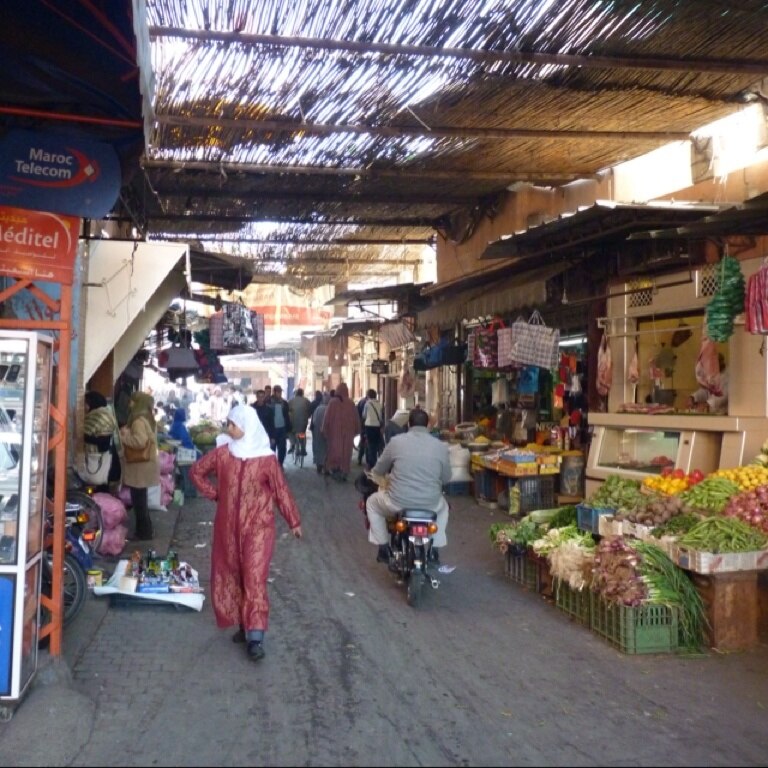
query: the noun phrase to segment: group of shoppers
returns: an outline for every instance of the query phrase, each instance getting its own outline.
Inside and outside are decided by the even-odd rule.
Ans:
[[[310,403],[298,389],[293,405],[283,400],[279,385],[269,395],[261,389],[253,406],[237,405],[227,414],[226,431],[216,448],[200,458],[190,469],[190,478],[202,495],[216,502],[211,563],[211,598],[218,627],[238,627],[231,640],[245,645],[247,657],[256,662],[265,656],[264,640],[269,618],[268,575],[275,544],[275,508],[279,511],[296,539],[302,539],[301,516],[282,467],[288,433],[313,430],[313,451],[317,467],[344,481],[351,470],[354,437],[361,431],[361,417],[344,382],[332,393],[318,393]],[[369,541],[379,546],[377,559],[383,561],[388,540],[386,517],[410,505],[437,511],[439,527],[434,546],[444,546],[448,507],[441,489],[451,476],[447,445],[428,434],[426,412],[418,408],[411,411],[408,433],[392,437],[384,448],[383,412],[373,389],[369,391],[363,411],[368,463],[375,473],[391,475],[389,486],[368,498]],[[120,452],[115,451],[123,483],[130,488],[137,539],[152,539],[153,527],[147,504],[147,489],[159,482],[157,439],[153,396],[137,391],[131,396],[127,423],[119,429]],[[96,437],[94,424],[113,435],[118,425],[104,398],[90,393],[85,398],[90,441]],[[177,433],[184,442],[184,417],[175,422]]]

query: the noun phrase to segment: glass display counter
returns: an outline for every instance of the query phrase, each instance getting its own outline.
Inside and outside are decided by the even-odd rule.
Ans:
[[[32,332],[2,331],[0,335],[0,699],[18,699],[31,680],[37,665],[38,627],[48,434],[49,401],[52,360],[52,338]]]
[[[593,431],[586,471],[587,495],[593,493],[602,481],[613,474],[641,480],[648,475],[661,473],[666,466],[681,469],[687,473],[697,469],[708,473],[720,468],[736,467],[750,462],[760,451],[760,446],[768,435],[768,422],[764,419],[723,416],[697,416],[681,414],[652,415],[619,413],[615,414],[590,414],[590,421]]]

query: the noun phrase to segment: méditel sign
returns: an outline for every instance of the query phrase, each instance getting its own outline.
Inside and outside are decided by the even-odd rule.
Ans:
[[[389,362],[385,360],[377,359],[372,361],[371,366],[371,373],[376,374],[389,374]]]
[[[74,217],[38,211],[32,211],[0,206],[0,276],[5,276],[60,283],[69,285],[73,284],[75,259],[77,251],[80,219]]]

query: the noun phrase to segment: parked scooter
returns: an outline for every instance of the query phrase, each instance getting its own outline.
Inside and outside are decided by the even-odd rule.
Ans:
[[[390,536],[388,568],[397,577],[398,583],[405,583],[408,604],[417,608],[422,600],[425,585],[438,589],[440,581],[431,573],[431,565],[434,559],[433,546],[433,538],[438,529],[436,522],[437,514],[431,511],[410,509],[401,511],[395,516],[386,520]],[[359,506],[365,518],[366,528],[369,528],[366,510],[367,498],[378,489],[378,485],[368,473],[363,473],[356,479],[355,486],[362,496]]]
[[[67,472],[65,514],[67,519],[74,518],[75,522],[79,525],[83,540],[88,543],[91,556],[98,554],[103,530],[103,519],[101,507],[92,497],[97,488],[86,483],[70,468]],[[49,467],[48,484],[48,498],[53,498],[53,474]]]
[[[87,542],[83,538],[83,533],[76,517],[71,516],[66,518],[65,529],[65,546],[62,579],[63,601],[63,626],[67,626],[77,615],[83,606],[87,592],[87,570],[93,566],[92,554]],[[53,525],[49,515],[46,520],[43,551],[41,563],[41,593],[49,597],[53,595]],[[51,621],[49,610],[41,607],[40,624],[41,628]],[[44,647],[48,646],[49,636],[40,641],[39,646]]]

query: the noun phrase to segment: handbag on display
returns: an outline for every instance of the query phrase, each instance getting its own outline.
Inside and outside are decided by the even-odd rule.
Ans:
[[[140,448],[133,448],[124,443],[123,448],[126,463],[138,463],[150,461],[151,453],[152,441],[148,440],[144,447]]]
[[[513,324],[512,359],[519,364],[532,365],[549,369],[557,368],[558,363],[560,334],[559,329],[551,328],[546,325],[538,310],[534,310],[527,321],[519,317]]]
[[[78,473],[83,480],[89,484],[99,486],[107,484],[112,458],[111,451],[100,453],[85,453],[82,465],[78,468]]]

